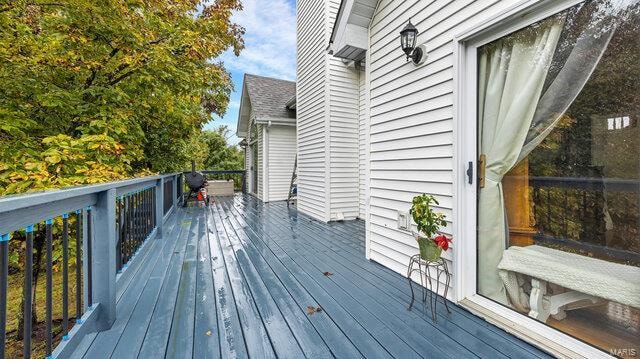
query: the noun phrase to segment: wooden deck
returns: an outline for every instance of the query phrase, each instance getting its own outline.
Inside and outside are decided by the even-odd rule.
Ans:
[[[283,202],[264,204],[249,196],[238,196],[231,198],[218,198],[210,208],[189,208],[175,212],[165,225],[163,238],[154,242],[130,282],[118,292],[117,319],[111,330],[87,336],[73,355],[78,358],[241,358],[328,358],[332,357],[349,358],[471,358],[531,358],[548,357],[545,353],[452,304],[452,314],[448,315],[440,304],[439,323],[434,325],[421,304],[415,305],[412,311],[406,310],[410,294],[406,278],[364,258],[364,224],[360,221],[326,224],[318,222],[287,208]],[[322,307],[321,311],[309,315],[307,306]]]

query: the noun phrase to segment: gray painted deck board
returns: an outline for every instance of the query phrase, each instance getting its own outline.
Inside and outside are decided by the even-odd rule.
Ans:
[[[193,221],[193,216],[186,216],[178,225],[180,228],[179,240],[173,253],[158,301],[155,308],[148,308],[152,313],[143,342],[138,355],[139,358],[159,358],[165,355],[172,324],[173,315],[175,310],[181,310],[181,308],[175,308],[175,303],[181,275],[182,265],[184,259],[190,231]]]
[[[195,308],[196,311],[194,333],[194,357],[207,359],[212,358],[220,358],[220,344],[218,336],[220,330],[218,326],[217,310],[212,272],[212,267],[210,246],[207,238],[208,224],[204,218],[199,221],[198,257],[197,270],[196,299]]]
[[[208,208],[179,209],[171,215],[163,239],[153,245],[124,290],[118,303],[116,324],[109,330],[87,338],[74,357],[97,358],[246,358],[250,357],[309,358],[366,358],[413,357],[442,358],[478,357],[487,358],[543,358],[547,354],[452,304],[452,314],[447,314],[442,305],[438,306],[438,324],[433,324],[427,311],[419,302],[412,311],[405,310],[410,296],[406,278],[364,258],[364,223],[360,221],[327,224],[316,221],[287,208],[284,202],[264,204],[250,196],[220,197]],[[322,311],[308,315],[307,306],[321,307]],[[325,271],[333,272],[332,276],[324,276]]]
[[[135,357],[139,351],[143,343],[153,312],[150,308],[155,307],[159,297],[167,272],[171,266],[171,261],[178,242],[181,226],[181,222],[184,217],[184,213],[177,215],[170,231],[166,231],[169,235],[165,234],[161,240],[167,241],[168,244],[158,260],[154,269],[149,278],[142,294],[113,352],[112,357],[117,358]]]

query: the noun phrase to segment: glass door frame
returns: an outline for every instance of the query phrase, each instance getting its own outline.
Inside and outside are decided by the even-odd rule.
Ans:
[[[454,37],[454,164],[454,238],[458,238],[454,250],[454,295],[457,302],[474,313],[533,344],[547,350],[556,355],[572,357],[603,358],[611,358],[609,354],[505,306],[497,303],[477,293],[477,172],[477,142],[477,49],[486,44],[584,1],[585,0],[524,0],[474,25]]]

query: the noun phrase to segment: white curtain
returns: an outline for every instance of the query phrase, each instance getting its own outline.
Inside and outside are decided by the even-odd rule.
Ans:
[[[556,16],[487,45],[480,50],[479,67],[479,88],[480,152],[486,156],[485,185],[479,192],[478,205],[478,292],[503,304],[508,304],[505,289],[496,269],[506,247],[507,229],[501,180],[506,173],[515,166],[531,125],[538,104],[553,55],[561,33],[564,21],[562,17]]]
[[[582,90],[596,68],[607,48],[612,38],[626,8],[638,2],[637,0],[619,0],[615,2],[601,1],[593,1],[576,6],[568,14],[565,26],[571,28],[570,35],[562,40],[556,51],[556,55],[551,66],[553,75],[549,74],[532,120],[523,146],[519,154],[516,164],[529,155],[551,132]],[[517,310],[525,312],[529,310],[529,296],[523,289],[523,285],[527,280],[522,276],[510,271],[500,271],[500,276],[507,293],[509,301]],[[606,203],[603,212],[607,214]],[[580,23],[586,25],[576,26]]]
[[[637,0],[619,0],[615,2],[599,1],[593,1],[583,5],[575,10],[576,14],[569,20],[572,24],[581,20],[588,23],[583,30],[578,32],[576,39],[569,39],[563,43],[563,48],[568,48],[567,55],[561,57],[555,66],[560,68],[557,74],[548,84],[540,99],[523,147],[518,158],[518,162],[523,159],[541,143],[556,126],[569,107],[582,90],[599,62],[616,30],[618,24],[621,20],[620,13],[632,4],[637,3]]]

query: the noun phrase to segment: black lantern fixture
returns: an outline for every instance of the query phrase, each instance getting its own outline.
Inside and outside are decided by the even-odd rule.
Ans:
[[[423,57],[424,53],[424,45],[416,47],[416,44],[418,32],[417,28],[409,21],[406,26],[402,29],[400,33],[401,47],[406,56],[408,62],[410,58],[416,66],[424,61]]]

